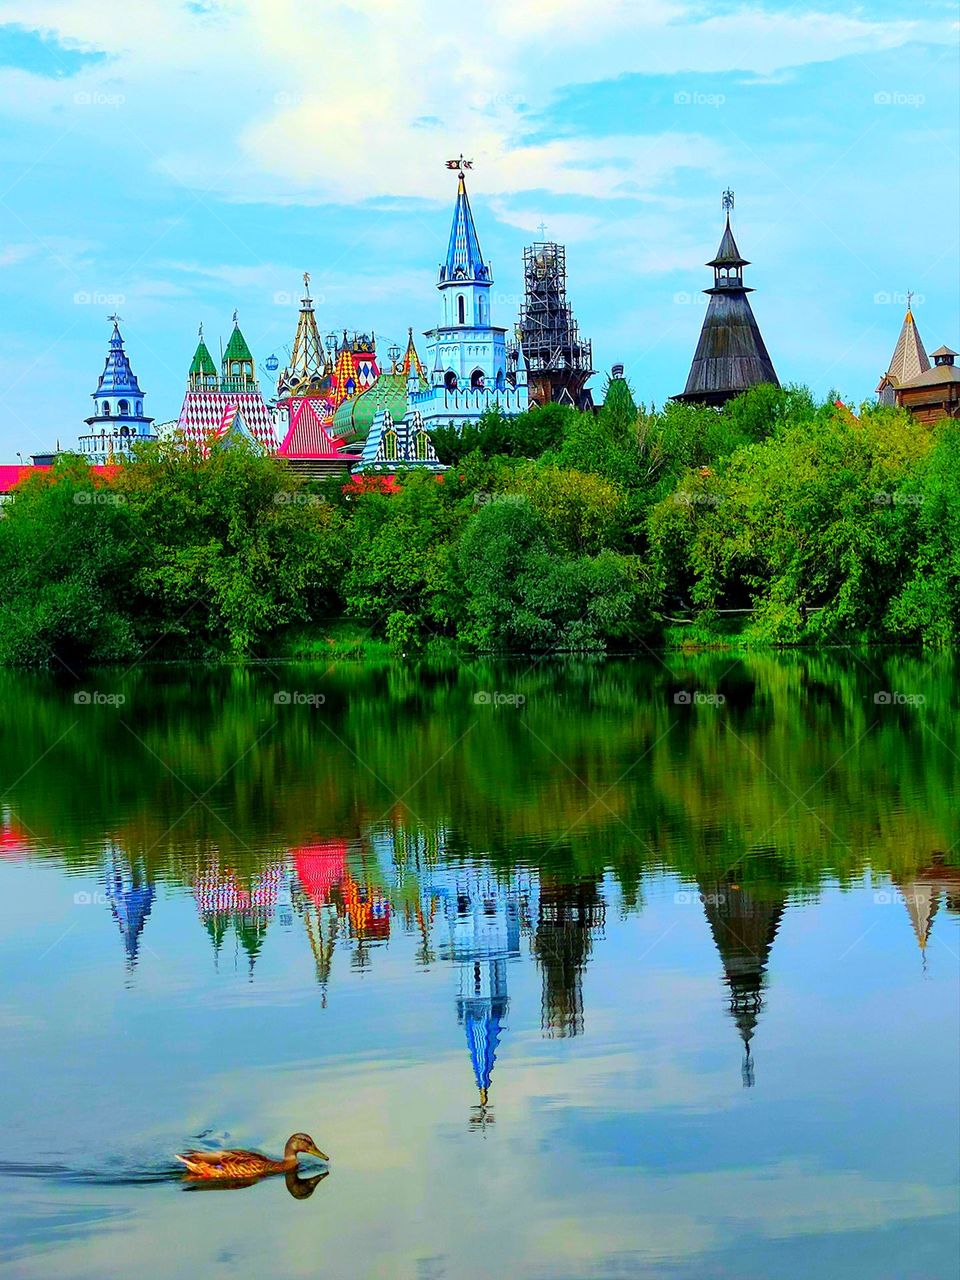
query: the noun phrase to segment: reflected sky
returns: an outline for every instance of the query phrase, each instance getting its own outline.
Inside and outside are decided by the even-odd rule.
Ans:
[[[575,673],[554,673],[541,720],[532,685],[533,728],[546,744],[522,776],[491,785],[519,725],[479,719],[470,750],[492,761],[474,796],[462,794],[463,677],[411,705],[379,677],[351,690],[334,737],[318,722],[287,721],[272,764],[255,749],[221,779],[270,716],[254,685],[231,681],[192,706],[170,674],[137,683],[139,737],[180,744],[155,765],[118,722],[81,723],[73,772],[53,742],[74,716],[66,696],[30,680],[21,688],[25,722],[4,729],[0,918],[3,1132],[0,1153],[0,1255],[17,1277],[174,1276],[192,1269],[233,1276],[454,1277],[948,1277],[957,1270],[958,868],[951,852],[955,760],[916,724],[878,725],[806,798],[816,814],[780,795],[776,831],[762,842],[743,839],[772,820],[775,788],[748,756],[762,745],[771,764],[792,731],[794,772],[779,766],[796,795],[822,772],[825,724],[835,725],[834,758],[863,701],[859,674],[844,671],[822,722],[791,663],[757,671],[728,732],[714,719],[687,720],[616,666],[589,673],[590,700]],[[187,1193],[172,1170],[172,1153],[191,1145],[240,1145],[278,1154],[288,1134],[305,1128],[331,1156],[330,1175],[298,1197],[279,1178],[213,1195]],[[172,774],[214,786],[204,806],[172,826]],[[374,795],[415,789],[378,813]],[[939,781],[948,793],[928,805],[925,788]],[[96,770],[82,749],[99,742]],[[634,779],[620,776],[646,750]]]

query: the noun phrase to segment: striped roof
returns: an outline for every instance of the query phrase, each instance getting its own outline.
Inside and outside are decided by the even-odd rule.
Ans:
[[[187,390],[178,422],[178,428],[187,440],[206,449],[216,440],[223,437],[230,429],[239,415],[253,438],[270,453],[276,452],[277,445],[271,412],[263,398],[258,392],[225,393],[216,391]]]
[[[908,306],[894,353],[884,379],[897,387],[930,369],[930,363],[919,335],[911,309]]]
[[[289,427],[278,451],[280,456],[291,458],[338,458],[344,446],[344,441],[335,439],[327,429],[321,416],[327,407],[326,401],[309,398],[297,398],[287,402],[289,417]]]

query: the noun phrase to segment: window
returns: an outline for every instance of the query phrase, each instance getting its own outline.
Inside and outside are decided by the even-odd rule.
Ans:
[[[118,412],[121,416],[125,416],[129,415],[129,402],[126,400],[119,400]]]
[[[110,407],[109,402],[103,402],[103,416],[110,416]]]
[[[471,375],[470,385],[472,390],[483,390],[485,381],[483,371],[477,367]]]
[[[142,416],[142,402],[137,400],[136,405],[136,416]]]
[[[384,455],[387,461],[395,461],[398,457],[398,438],[395,429],[389,429],[384,436]]]
[[[462,294],[458,296],[458,323],[462,326],[465,322],[465,300]]]
[[[415,455],[418,461],[427,461],[429,454],[429,439],[426,432],[422,429],[416,433],[415,448]]]
[[[444,376],[444,385],[447,391],[456,391],[458,386],[458,381],[456,373],[450,369]]]

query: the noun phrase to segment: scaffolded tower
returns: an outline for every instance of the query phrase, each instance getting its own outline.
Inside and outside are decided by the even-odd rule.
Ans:
[[[524,251],[525,298],[520,310],[517,339],[528,366],[530,403],[544,404],[552,401],[585,407],[591,403],[590,393],[584,387],[593,373],[591,342],[582,340],[567,297],[565,246],[550,241],[531,244]]]

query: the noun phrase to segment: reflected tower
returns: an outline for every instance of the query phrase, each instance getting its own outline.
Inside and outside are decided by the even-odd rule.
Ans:
[[[768,959],[783,913],[786,899],[782,892],[775,891],[775,896],[761,898],[728,880],[700,883],[705,913],[724,968],[724,981],[730,991],[730,1012],[739,1031],[744,1047],[742,1074],[744,1088],[754,1085],[754,1066],[751,1054],[751,1043],[762,1009]]]
[[[582,1034],[584,1026],[582,981],[584,970],[591,951],[593,932],[602,928],[605,917],[605,907],[598,879],[585,879],[570,883],[557,883],[544,876],[541,880],[538,920],[533,945],[543,975],[542,1030],[548,1038],[567,1038]]]
[[[155,893],[154,885],[148,881],[142,865],[134,862],[116,846],[110,846],[105,874],[105,895],[124,941],[128,971],[132,973],[137,964],[140,938],[154,901]]]

